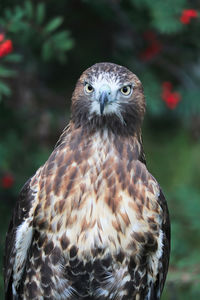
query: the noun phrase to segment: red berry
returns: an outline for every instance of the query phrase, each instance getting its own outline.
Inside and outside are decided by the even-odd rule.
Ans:
[[[1,184],[3,188],[7,189],[12,187],[14,183],[14,179],[12,175],[8,174],[4,176],[1,181]]]
[[[185,24],[189,24],[190,22],[190,17],[189,17],[186,15],[182,15],[180,18],[181,23]]]
[[[156,36],[156,35],[153,31],[149,30],[147,31],[145,31],[143,35],[144,39],[149,41],[150,42],[155,41],[157,39]]]
[[[181,99],[180,94],[175,92],[176,93],[172,93],[169,95],[168,96],[166,99],[166,101],[165,101],[167,106],[169,107],[167,108],[174,109],[175,109],[177,105],[180,100]]]
[[[186,9],[182,11],[182,14],[180,18],[180,22],[184,24],[189,24],[191,20],[191,18],[197,18],[198,16],[198,12],[194,9]]]
[[[2,32],[0,35],[0,43],[3,42],[5,36]]]
[[[13,47],[12,42],[11,40],[7,40],[1,44],[0,45],[0,57],[3,57],[7,55],[13,51]]]
[[[164,101],[169,109],[175,109],[181,99],[181,95],[179,93],[175,92],[172,93],[172,83],[170,82],[163,82],[162,86],[163,90],[161,96]]]
[[[148,48],[141,53],[140,58],[145,61],[149,60],[156,56],[158,54],[159,54],[162,49],[162,46],[160,42],[156,41],[154,41]]]
[[[164,81],[162,85],[163,89],[170,90],[172,89],[172,83],[168,81],[165,81],[165,83]]]

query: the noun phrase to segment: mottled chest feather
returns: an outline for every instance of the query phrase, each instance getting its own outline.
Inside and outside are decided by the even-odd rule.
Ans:
[[[128,268],[134,261],[135,265],[147,253],[154,253],[162,248],[161,229],[161,220],[162,210],[157,201],[159,194],[159,188],[155,180],[148,172],[144,164],[139,161],[140,145],[135,139],[122,141],[107,132],[100,134],[95,134],[89,139],[83,139],[78,145],[80,131],[75,138],[70,137],[56,148],[44,167],[41,174],[40,188],[38,192],[38,204],[35,211],[35,226],[40,233],[44,230],[55,245],[62,249],[64,258],[68,261],[73,257],[85,264],[93,261],[95,256],[99,257],[103,260],[108,260],[113,270],[110,274],[114,282],[118,275],[113,273],[120,271],[121,276],[118,280],[129,277]],[[155,272],[152,277],[157,275],[158,261]],[[44,247],[48,248],[48,243],[44,242]]]

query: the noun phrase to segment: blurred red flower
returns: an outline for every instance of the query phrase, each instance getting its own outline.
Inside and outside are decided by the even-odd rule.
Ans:
[[[151,31],[152,30],[148,30],[144,32],[143,35],[144,39],[149,41],[150,42],[157,40],[157,38],[155,32]]]
[[[198,12],[194,9],[184,9],[182,12],[182,14],[180,18],[180,22],[184,24],[189,24],[191,20],[191,18],[197,18],[198,16]]]
[[[0,35],[0,43],[4,40],[5,36],[2,32]]]
[[[4,41],[4,42],[0,44],[0,57],[3,57],[7,55],[13,51],[13,47],[12,42],[11,40],[8,40]]]
[[[172,87],[172,83],[167,81],[165,82],[163,82],[162,86],[164,91],[167,92],[167,91],[171,91]]]
[[[144,61],[150,60],[151,59],[157,55],[158,54],[159,54],[162,49],[162,45],[157,41],[156,41],[153,43],[146,49],[141,53],[140,58]]]
[[[151,31],[146,31],[143,36],[144,36],[144,39],[148,41],[149,45],[148,46],[140,55],[141,60],[146,61],[150,60],[158,54],[159,54],[162,49],[162,45],[160,41],[157,38],[155,33]]]
[[[12,187],[14,183],[14,179],[12,175],[10,174],[6,174],[8,175],[4,175],[1,180],[1,186],[6,189],[8,189]]]
[[[181,99],[181,95],[177,92],[172,92],[172,83],[170,82],[163,82],[162,87],[162,94],[161,96],[164,101],[169,109],[173,110],[174,109],[175,109]]]

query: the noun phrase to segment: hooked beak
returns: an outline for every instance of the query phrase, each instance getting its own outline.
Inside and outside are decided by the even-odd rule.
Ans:
[[[109,98],[108,100],[109,95],[108,97],[108,92],[106,91],[102,91],[100,96],[99,98],[100,108],[100,112],[102,116],[104,109],[106,103],[107,105]]]

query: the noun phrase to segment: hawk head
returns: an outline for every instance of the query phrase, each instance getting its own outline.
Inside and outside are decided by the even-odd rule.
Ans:
[[[145,110],[145,103],[142,85],[136,75],[126,68],[112,63],[97,63],[83,72],[77,83],[72,99],[72,122],[74,122],[76,127],[82,126],[94,130],[98,128],[107,128],[117,132],[118,134],[122,131],[125,133],[132,132],[141,126]]]

